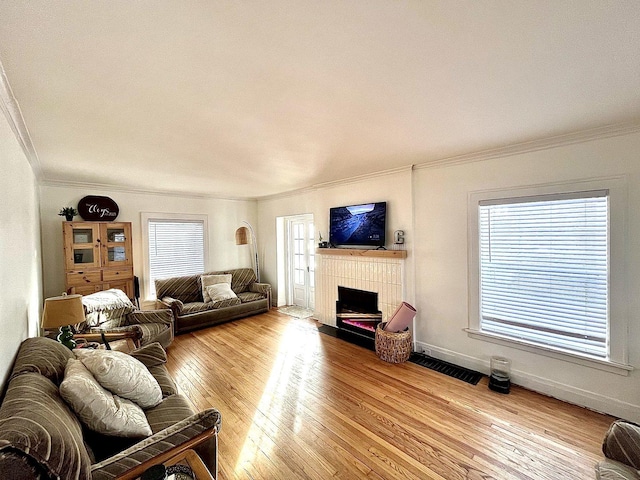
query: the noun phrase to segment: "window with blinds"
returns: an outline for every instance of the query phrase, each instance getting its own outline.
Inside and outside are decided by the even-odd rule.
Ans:
[[[155,279],[177,276],[203,273],[205,262],[205,221],[180,220],[148,219],[148,254],[151,295],[155,295]]]
[[[609,203],[608,190],[515,199],[487,200],[479,202],[480,329],[485,332],[563,351],[605,359],[609,358]]]

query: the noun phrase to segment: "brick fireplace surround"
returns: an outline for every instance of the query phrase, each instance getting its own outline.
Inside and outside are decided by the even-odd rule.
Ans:
[[[404,266],[406,251],[378,251],[335,249],[317,249],[316,254],[317,263],[316,270],[316,295],[315,316],[321,323],[332,326],[336,326],[336,305],[338,286],[341,286],[378,293],[378,308],[382,313],[383,321],[387,321],[404,298]]]

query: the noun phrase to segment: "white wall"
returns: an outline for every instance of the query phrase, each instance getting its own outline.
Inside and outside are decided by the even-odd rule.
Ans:
[[[77,206],[79,200],[87,195],[103,195],[111,198],[120,206],[117,221],[132,222],[133,242],[134,274],[140,278],[141,289],[144,285],[141,212],[198,214],[207,215],[208,219],[209,259],[205,270],[209,271],[251,266],[250,248],[235,245],[235,231],[245,219],[255,225],[257,204],[252,200],[231,200],[208,198],[138,193],[50,185],[41,187],[41,222],[42,226],[44,291],[45,297],[57,295],[64,291],[64,267],[62,229],[63,217],[56,215],[63,206]],[[145,299],[145,291],[140,295]],[[82,220],[79,216],[75,220]]]
[[[6,381],[20,343],[26,338],[38,335],[42,298],[40,233],[38,211],[38,193],[35,176],[30,165],[18,144],[12,131],[4,116],[0,114],[0,163],[2,170],[0,177],[0,200],[2,204],[0,211],[0,289],[2,296],[0,303],[0,392]]]
[[[488,373],[490,356],[503,355],[513,360],[513,382],[561,399],[640,422],[640,351],[640,249],[640,132],[624,135],[544,148],[540,144],[531,146],[530,152],[454,164],[429,167],[425,164],[402,172],[339,183],[298,194],[261,200],[258,204],[260,241],[267,252],[275,252],[276,217],[313,212],[317,228],[326,237],[329,207],[371,201],[389,201],[388,236],[395,228],[407,231],[407,300],[417,307],[414,338],[418,345],[429,348],[434,356]],[[469,193],[481,190],[514,188],[538,184],[575,181],[588,178],[623,175],[628,178],[628,251],[626,261],[628,271],[629,363],[637,369],[624,376],[470,338],[464,330],[468,327],[467,204]],[[276,282],[275,255],[266,255],[263,270],[265,281]]]
[[[628,270],[629,360],[634,367],[640,367],[640,319],[638,293],[640,289],[640,208],[640,134],[591,141],[489,160],[458,165],[415,169],[416,242],[414,251],[418,264],[416,279],[417,309],[422,313],[420,322],[416,327],[416,337],[441,358],[487,372],[491,355],[504,355],[512,360],[513,375],[515,382],[541,392],[596,409],[638,421],[640,417],[640,377],[637,370],[624,376],[471,338],[462,330],[468,326],[467,202],[469,193],[474,191],[500,189],[620,175],[628,175],[628,238],[630,246],[626,260]]]
[[[410,252],[413,241],[412,196],[411,169],[407,168],[399,171],[359,178],[320,187],[299,193],[260,200],[258,204],[258,242],[261,253],[262,280],[271,284],[275,292],[274,298],[278,298],[277,294],[276,233],[276,218],[310,213],[314,215],[314,222],[317,240],[318,231],[322,234],[324,240],[329,241],[329,209],[333,207],[363,203],[387,201],[387,245],[392,244],[394,230],[405,230],[406,249]],[[410,254],[405,266],[405,276],[409,279],[413,279],[413,260]],[[414,298],[413,288],[406,290],[406,301],[412,302]],[[316,285],[316,300],[320,293]],[[411,288],[414,282],[410,280],[408,284]]]

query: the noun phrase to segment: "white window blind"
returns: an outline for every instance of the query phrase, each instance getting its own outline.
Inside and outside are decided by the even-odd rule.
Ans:
[[[159,220],[149,219],[148,224],[149,232],[149,272],[151,293],[155,296],[155,280],[159,278],[196,274],[204,272],[204,221]]]
[[[479,203],[480,265],[480,327],[483,331],[555,349],[602,358],[608,358],[609,307],[608,302],[609,259],[608,191],[578,193],[483,202]]]

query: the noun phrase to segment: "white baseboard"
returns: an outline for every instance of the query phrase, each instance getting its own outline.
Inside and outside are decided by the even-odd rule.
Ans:
[[[512,370],[511,379],[513,383],[536,392],[544,394],[560,400],[603,413],[635,422],[640,422],[640,405],[635,405],[606,396],[545,379],[522,371]],[[486,374],[490,374],[490,366],[489,362],[445,349],[422,342],[414,342],[414,351],[423,352],[435,358],[445,361]]]

